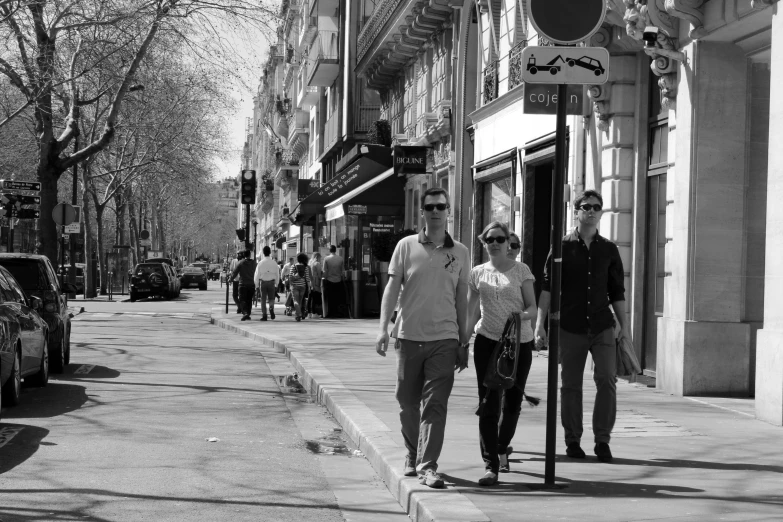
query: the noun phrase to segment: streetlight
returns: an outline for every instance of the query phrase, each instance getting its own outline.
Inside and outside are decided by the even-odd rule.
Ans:
[[[253,220],[254,234],[253,238],[253,242],[254,260],[256,259],[257,255],[257,240],[258,242],[257,232],[258,220],[254,218]]]

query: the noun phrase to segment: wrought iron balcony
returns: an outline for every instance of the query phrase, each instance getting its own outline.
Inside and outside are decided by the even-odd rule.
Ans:
[[[360,132],[367,132],[370,130],[372,123],[380,118],[380,111],[381,109],[379,105],[360,105],[358,108],[358,112],[354,123],[355,131]]]
[[[524,49],[526,46],[526,41],[522,41],[522,42],[513,47],[509,53],[509,76],[508,80],[509,84],[509,90],[510,90],[523,83],[523,71],[524,65],[522,62],[522,56]]]
[[[498,97],[498,63],[496,60],[486,67],[483,72],[483,104],[489,103]]]

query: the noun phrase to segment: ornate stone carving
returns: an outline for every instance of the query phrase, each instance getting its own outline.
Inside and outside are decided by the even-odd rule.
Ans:
[[[759,10],[764,9],[776,3],[779,0],[751,0],[751,8]]]
[[[611,83],[607,83],[607,84],[591,86],[588,90],[588,96],[593,103],[593,111],[596,116],[598,129],[605,132],[608,131],[610,115],[609,110],[609,100],[611,92]]]
[[[658,79],[658,84],[661,91],[661,104],[664,109],[672,110],[675,109],[676,104],[677,84],[677,73],[668,73],[663,75]]]
[[[704,0],[665,0],[665,9],[671,16],[688,21],[693,26],[688,35],[695,40],[707,34],[704,24],[704,11],[702,7]]]

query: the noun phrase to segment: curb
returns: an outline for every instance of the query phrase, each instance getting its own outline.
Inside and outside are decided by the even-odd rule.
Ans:
[[[229,321],[211,316],[211,323],[229,331],[241,335],[284,354],[302,377],[302,384],[319,403],[324,405],[364,454],[392,494],[414,522],[425,521],[486,522],[491,520],[465,496],[456,489],[435,490],[419,484],[417,478],[403,477],[401,467],[406,454],[405,448],[399,445],[390,437],[391,429],[384,423],[315,357],[308,355],[306,347],[276,335],[255,333]]]

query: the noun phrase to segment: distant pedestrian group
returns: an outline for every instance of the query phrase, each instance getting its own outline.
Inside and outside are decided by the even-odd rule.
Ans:
[[[477,379],[479,448],[485,472],[478,480],[478,485],[491,486],[499,482],[499,473],[510,471],[511,444],[520,415],[534,348],[547,345],[546,321],[550,300],[552,256],[550,251],[544,270],[538,306],[533,285],[535,278],[527,265],[516,260],[522,249],[521,239],[498,220],[487,225],[479,236],[489,261],[471,268],[468,249],[450,236],[446,229],[450,208],[449,194],[442,188],[430,188],[421,196],[420,207],[425,226],[418,234],[403,238],[396,246],[389,267],[389,281],[382,298],[380,328],[375,347],[378,354],[385,357],[393,334],[396,359],[396,396],[406,456],[402,472],[435,489],[446,485],[438,470],[438,461],[444,442],[448,401],[454,382],[454,372],[467,368],[469,343],[474,333],[473,360]],[[592,422],[595,441],[594,451],[600,462],[612,461],[609,441],[616,414],[615,319],[620,325],[620,337],[631,340],[626,322],[622,262],[616,245],[597,233],[604,202],[599,192],[587,190],[574,200],[576,226],[563,240],[562,271],[560,347],[562,368],[561,421],[565,431],[566,455],[571,458],[586,458],[580,444],[582,433],[582,378],[588,352],[592,354],[597,392]],[[512,381],[500,387],[489,376],[498,372],[498,355],[510,340],[520,343]],[[517,325],[512,334],[508,324]],[[391,335],[388,329],[395,318]]]

